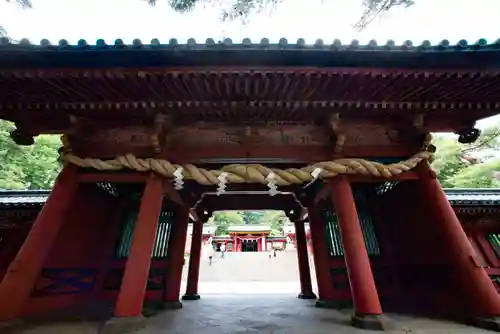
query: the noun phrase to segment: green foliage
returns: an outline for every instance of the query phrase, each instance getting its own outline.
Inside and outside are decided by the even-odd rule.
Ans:
[[[460,160],[459,155],[461,147],[457,140],[454,138],[449,138],[442,136],[438,136],[433,140],[433,144],[437,147],[437,152],[436,157],[433,163],[433,167],[436,171],[439,180],[443,187],[448,188],[452,188],[453,184],[449,182],[449,178],[454,175],[465,166],[463,161]]]
[[[469,166],[462,169],[453,176],[449,177],[447,181],[455,187],[460,188],[490,188],[499,186],[498,180],[494,178],[493,173],[496,171],[500,171],[500,159],[496,159],[483,163],[474,164]]]
[[[58,161],[58,149],[60,145],[59,137],[52,135],[43,135],[36,138],[34,146],[24,147],[15,144],[10,137],[10,132],[13,128],[12,124],[8,122],[0,120],[0,160],[2,164],[0,171],[0,189],[50,189],[60,169]]]
[[[265,212],[261,211],[241,211],[243,212],[239,212],[239,213],[242,217],[245,224],[262,224],[264,220],[263,217],[265,216]]]
[[[500,124],[495,124],[485,129],[476,143],[468,145],[460,145],[455,138],[449,136],[439,135],[434,138],[433,143],[437,148],[436,158],[433,163],[433,167],[436,171],[441,184],[446,188],[488,188],[500,186],[498,179],[494,177],[495,172],[500,172]],[[490,152],[493,157],[481,162],[481,153]]]
[[[217,226],[216,233],[218,235],[228,235],[228,227],[235,225],[244,225],[244,220],[242,216],[239,212],[235,211],[221,211],[219,212],[215,212],[208,222],[209,224],[213,224]]]
[[[289,222],[288,218],[283,211],[265,211],[265,215],[266,214],[264,218],[267,222],[266,224],[270,225],[272,230],[271,231],[271,235],[282,235],[283,233],[283,225]]]

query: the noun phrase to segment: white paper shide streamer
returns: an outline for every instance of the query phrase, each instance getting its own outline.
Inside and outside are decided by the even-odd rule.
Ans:
[[[323,169],[321,168],[315,168],[311,174],[311,175],[314,179],[315,181],[320,175],[322,171],[323,173]]]
[[[174,177],[174,187],[176,190],[180,190],[183,189],[183,185],[184,183],[183,178],[184,180],[183,173],[183,169],[184,168],[180,167],[176,169],[177,170],[173,173]]]
[[[274,196],[278,194],[279,192],[277,189],[276,181],[276,177],[274,173],[272,171],[271,174],[270,172],[266,178],[267,182],[268,181],[267,185],[269,189],[269,192],[270,196]]]
[[[217,193],[215,194],[220,195],[226,192],[227,179],[228,174],[227,172],[223,172],[218,176],[218,180],[220,181],[218,185],[217,192]]]
[[[313,178],[310,182],[305,185],[305,187],[307,187],[309,186],[317,180],[322,172],[323,172],[323,169],[321,168],[315,168],[311,173],[311,175]]]

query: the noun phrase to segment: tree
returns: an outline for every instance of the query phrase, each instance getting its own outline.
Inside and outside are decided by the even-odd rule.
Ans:
[[[232,0],[228,6],[222,9],[221,16],[223,20],[247,19],[253,13],[257,13],[267,8],[276,6],[285,0]],[[408,7],[414,5],[414,0],[363,0],[364,11],[360,19],[355,25],[356,30],[361,30],[369,24],[379,15],[396,7]],[[185,13],[193,10],[196,6],[211,3],[219,4],[220,0],[168,0],[171,8],[180,13]],[[32,4],[31,0],[6,0],[8,3],[12,2],[22,6],[24,8],[31,8]],[[0,25],[0,36],[6,36],[7,32]],[[143,0],[154,6],[159,0]],[[304,0],[304,6],[307,2]]]
[[[460,160],[459,154],[461,149],[460,145],[456,139],[443,136],[436,136],[432,142],[436,146],[437,150],[434,161],[432,165],[437,174],[439,180],[442,186],[446,188],[450,188],[454,186],[449,180],[449,178],[456,174],[460,170],[465,167],[464,161]]]
[[[265,211],[265,218],[268,223],[271,227],[271,235],[283,235],[283,227],[289,220],[288,218],[283,211]]]
[[[32,8],[32,5],[31,0],[13,0],[15,1],[9,0],[5,0],[9,3],[13,2],[14,3],[24,8]],[[0,24],[0,37],[5,36],[7,36],[7,32]]]
[[[437,148],[436,158],[433,164],[433,168],[437,171],[438,178],[443,187],[450,188],[460,187],[471,188],[488,188],[500,186],[500,182],[498,176],[500,169],[500,124],[495,124],[483,130],[481,135],[477,142],[467,145],[462,145],[457,142],[456,139],[449,136],[439,135],[434,138],[433,143]]]
[[[448,181],[453,187],[462,188],[485,188],[500,187],[500,181],[494,177],[494,172],[500,170],[500,159],[495,159],[490,161],[471,165],[464,168],[454,175],[449,177]]]
[[[265,211],[242,211],[240,213],[242,217],[245,224],[250,224],[254,225],[263,224],[265,221],[264,217],[265,215]]]
[[[60,169],[58,161],[58,149],[61,145],[58,137],[53,135],[43,135],[36,138],[34,145],[26,147],[20,146],[14,143],[10,137],[10,132],[14,127],[12,123],[0,120],[0,161],[2,161],[2,167],[0,170],[0,189],[50,189]]]
[[[248,18],[250,14],[260,12],[267,8],[276,6],[285,0],[232,0],[228,6],[222,9],[222,19],[226,20],[243,19]],[[386,12],[395,7],[408,7],[414,4],[414,0],[363,0],[364,11],[359,21],[355,26],[359,31],[372,22],[381,13]],[[215,3],[220,2],[217,0],[169,0],[170,5],[175,11],[183,13],[191,11],[200,4]],[[155,5],[159,0],[146,0],[150,5]],[[304,0],[304,6],[307,2]]]
[[[228,228],[231,226],[245,224],[242,216],[239,212],[235,211],[222,211],[218,212],[215,212],[210,219],[208,223],[216,226],[216,235],[228,235]]]

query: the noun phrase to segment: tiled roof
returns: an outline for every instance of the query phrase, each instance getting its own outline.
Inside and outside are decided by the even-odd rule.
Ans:
[[[175,39],[170,39],[166,45],[157,39],[153,39],[147,44],[136,38],[129,46],[119,39],[110,44],[99,38],[94,44],[81,39],[75,46],[64,39],[55,44],[45,39],[37,45],[24,38],[19,43],[13,44],[6,38],[0,38],[0,66],[43,67],[128,67],[183,66],[235,66],[309,66],[334,67],[403,67],[415,69],[420,67],[433,68],[484,68],[499,67],[498,56],[500,49],[500,40],[490,43],[484,39],[471,43],[461,40],[454,44],[445,39],[436,45],[432,45],[428,40],[418,43],[407,41],[400,45],[391,40],[380,44],[375,40],[363,45],[356,40],[344,45],[339,39],[329,43],[322,40],[309,44],[303,39],[299,39],[294,43],[289,43],[284,37],[276,43],[271,43],[266,37],[256,44],[246,37],[241,43],[234,43],[229,38],[217,43],[213,38],[201,43],[189,38],[185,44],[181,44]],[[470,59],[472,51],[475,58]]]
[[[445,192],[449,201],[450,201],[452,205],[479,205],[483,206],[490,205],[500,205],[500,189],[467,189],[456,188],[452,189],[445,189]]]
[[[467,189],[455,188],[453,189],[445,189],[446,196],[453,205],[500,205],[500,189],[472,189],[474,188]],[[50,192],[49,190],[0,190],[0,207],[15,208],[37,206],[42,206],[47,199]],[[255,225],[242,225],[240,226],[232,226],[230,229],[231,232],[258,231],[266,231],[271,230],[271,226]]]
[[[27,207],[40,207],[44,204],[47,199],[50,192],[49,190],[0,190],[0,207],[14,208]]]
[[[231,226],[228,228],[228,232],[256,232],[271,231],[271,227],[270,226],[260,225],[241,225],[239,226]]]
[[[277,240],[286,240],[286,236],[268,236],[267,235],[266,240],[270,241]]]
[[[51,48],[55,47],[62,48],[94,49],[119,48],[153,48],[164,47],[177,48],[222,47],[227,48],[236,47],[284,48],[313,49],[345,49],[368,50],[422,50],[429,51],[456,50],[461,51],[474,50],[496,49],[500,48],[500,38],[493,43],[488,43],[487,39],[480,39],[472,43],[463,39],[454,44],[447,40],[443,40],[437,44],[432,44],[428,39],[416,44],[412,41],[408,40],[398,45],[393,40],[389,40],[384,43],[380,43],[376,40],[372,40],[366,44],[361,44],[357,39],[351,40],[347,45],[337,38],[330,43],[318,38],[314,43],[307,43],[305,39],[300,38],[294,43],[290,43],[286,38],[282,38],[276,43],[271,43],[268,38],[263,38],[258,42],[252,42],[250,38],[245,38],[239,43],[233,43],[232,39],[226,38],[221,41],[216,41],[211,37],[200,43],[193,38],[189,38],[186,43],[180,43],[174,38],[169,39],[168,43],[161,43],[159,39],[154,38],[148,44],[138,39],[134,39],[131,44],[127,44],[121,39],[117,39],[111,44],[102,39],[97,39],[94,43],[81,39],[75,44],[70,44],[66,39],[61,39],[55,44],[46,39],[42,39],[38,44],[32,42],[28,39],[24,38],[18,43],[14,43],[6,37],[0,39],[0,46],[10,45],[23,47],[30,46],[42,48]]]

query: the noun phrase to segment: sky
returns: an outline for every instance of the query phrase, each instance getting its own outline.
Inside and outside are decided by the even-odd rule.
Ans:
[[[169,8],[167,0],[159,0],[158,6],[152,7],[140,0],[32,0],[34,8],[25,10],[14,4],[0,0],[0,23],[14,39],[28,38],[34,44],[45,38],[55,43],[62,38],[74,43],[83,38],[90,44],[101,38],[110,44],[119,37],[127,43],[139,37],[145,44],[155,37],[166,44],[170,38],[175,38],[181,43],[192,37],[202,44],[208,37],[217,40],[230,37],[236,43],[246,37],[257,43],[264,37],[276,42],[283,37],[294,43],[299,37],[311,44],[317,39],[323,39],[327,44],[338,38],[345,44],[357,38],[362,44],[374,39],[381,44],[392,38],[397,44],[410,39],[416,44],[429,39],[433,44],[447,38],[453,44],[464,38],[472,43],[482,37],[492,42],[500,37],[500,27],[497,22],[500,5],[500,0],[416,0],[416,6],[393,10],[381,16],[360,33],[352,29],[362,12],[361,0],[286,0],[275,8],[251,16],[246,25],[241,22],[224,22],[220,20],[221,7],[212,5],[200,6],[192,12],[184,14],[176,13]],[[213,2],[224,5],[230,0],[217,0]],[[482,127],[492,121],[482,121],[478,125]]]

